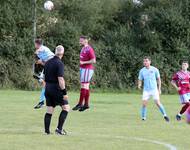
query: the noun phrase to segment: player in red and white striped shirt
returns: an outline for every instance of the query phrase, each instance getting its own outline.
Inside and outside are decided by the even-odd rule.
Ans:
[[[183,61],[182,65],[182,69],[183,70],[179,71],[173,75],[171,83],[176,89],[178,92],[180,96],[180,100],[182,105],[183,105],[180,111],[176,116],[176,118],[179,122],[181,119],[182,114],[184,114],[184,113],[190,106],[190,72],[186,69],[188,69],[189,65],[187,61]]]

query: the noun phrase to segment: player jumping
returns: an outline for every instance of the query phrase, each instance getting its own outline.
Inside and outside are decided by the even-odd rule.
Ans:
[[[54,53],[47,47],[43,45],[43,42],[41,38],[37,38],[35,41],[35,50],[36,48],[35,54],[37,57],[38,58],[35,63],[38,65],[44,66],[46,62],[50,59],[54,57]],[[34,109],[38,109],[42,107],[44,105],[45,95],[45,82],[43,78],[44,78],[43,71],[42,71],[39,76],[36,76],[34,75],[35,78],[38,79],[39,82],[42,86],[42,88],[40,96],[40,100],[38,104],[34,107]]]
[[[188,69],[189,65],[187,61],[183,61],[182,64],[182,70],[177,72],[177,73],[173,75],[172,79],[171,84],[175,87],[179,94],[181,103],[183,105],[180,111],[176,116],[176,118],[179,122],[181,119],[182,114],[184,114],[189,107],[190,109],[190,72],[186,69]]]
[[[94,69],[93,64],[96,63],[96,57],[93,49],[88,43],[88,38],[85,36],[81,36],[79,41],[81,46],[83,46],[83,47],[80,53],[80,79],[81,85],[80,98],[78,104],[72,109],[75,111],[77,110],[82,111],[86,111],[84,110],[89,109],[89,100],[90,92],[89,88],[90,82],[94,72]]]
[[[144,84],[142,100],[143,100],[142,104],[142,108],[141,113],[142,119],[143,121],[146,120],[146,116],[148,100],[149,100],[152,96],[154,100],[159,109],[163,116],[166,121],[169,122],[169,118],[168,118],[165,110],[163,105],[162,105],[160,101],[161,87],[161,83],[160,74],[158,69],[152,66],[151,65],[151,61],[150,57],[145,57],[143,61],[144,65],[144,68],[141,69],[139,74],[138,81],[138,88],[141,89],[142,83],[143,82]]]

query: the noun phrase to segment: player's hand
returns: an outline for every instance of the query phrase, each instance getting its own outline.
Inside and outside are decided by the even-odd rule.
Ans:
[[[64,95],[63,99],[66,100],[68,100],[69,96],[68,98],[68,95]]]
[[[42,60],[37,60],[36,64],[40,64],[43,65],[43,64]]]
[[[138,85],[138,89],[141,90],[141,85]]]
[[[180,91],[181,89],[181,87],[177,87],[177,91]]]
[[[84,61],[80,61],[80,64],[83,65],[86,63]]]
[[[160,88],[158,91],[161,96],[162,92]]]

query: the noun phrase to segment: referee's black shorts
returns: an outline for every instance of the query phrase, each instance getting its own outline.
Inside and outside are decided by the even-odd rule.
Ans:
[[[68,105],[68,101],[63,98],[64,96],[61,90],[60,89],[58,84],[56,84],[46,83],[45,93],[46,101],[46,105],[50,107],[55,107],[59,105],[59,106]]]

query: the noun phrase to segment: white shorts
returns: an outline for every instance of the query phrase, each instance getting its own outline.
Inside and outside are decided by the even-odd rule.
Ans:
[[[159,94],[158,90],[154,90],[150,91],[143,91],[142,101],[143,100],[149,100],[152,96],[155,101],[158,100],[159,100],[160,97]]]
[[[190,102],[190,93],[185,93],[187,94],[180,95],[180,103],[183,104],[189,102]]]

